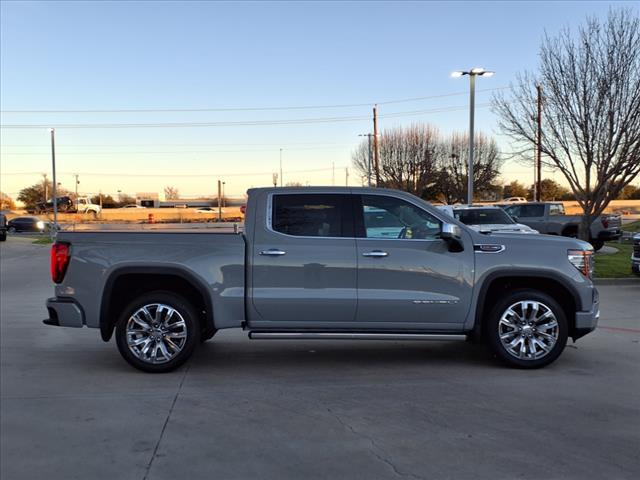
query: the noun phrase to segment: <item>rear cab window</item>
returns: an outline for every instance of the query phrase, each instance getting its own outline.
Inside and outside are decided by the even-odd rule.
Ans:
[[[269,217],[269,227],[274,231],[286,235],[304,237],[354,237],[353,212],[351,195],[341,194],[292,194],[272,194],[271,213]]]

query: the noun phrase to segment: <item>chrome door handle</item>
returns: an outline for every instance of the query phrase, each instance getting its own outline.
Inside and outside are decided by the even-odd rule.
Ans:
[[[286,254],[286,252],[281,250],[275,249],[272,249],[268,250],[264,250],[260,252],[260,255],[267,256],[281,256]]]
[[[377,250],[373,250],[375,251],[366,252],[362,254],[365,257],[371,257],[378,258],[387,257],[388,253],[383,251]]]

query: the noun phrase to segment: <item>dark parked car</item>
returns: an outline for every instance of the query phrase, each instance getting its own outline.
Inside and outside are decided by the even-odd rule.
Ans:
[[[41,232],[45,231],[47,224],[43,221],[37,217],[33,216],[23,216],[14,218],[7,223],[9,233],[10,232]]]
[[[6,240],[7,232],[7,224],[6,217],[5,215],[0,213],[0,241],[4,241]]]

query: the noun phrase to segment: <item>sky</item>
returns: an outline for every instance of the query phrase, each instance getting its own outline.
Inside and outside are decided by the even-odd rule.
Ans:
[[[488,105],[492,94],[509,86],[518,72],[536,69],[539,46],[545,31],[553,35],[564,27],[576,28],[588,16],[605,17],[611,5],[637,6],[632,2],[200,2],[1,1],[0,10],[0,189],[15,198],[20,189],[52,175],[49,127],[55,127],[58,182],[73,190],[75,172],[80,176],[80,194],[158,192],[170,184],[186,196],[216,195],[218,179],[224,181],[227,195],[241,195],[251,186],[269,186],[282,158],[283,181],[315,185],[359,185],[361,180],[351,166],[351,152],[372,128],[371,107],[378,102],[381,129],[428,121],[444,133],[468,130],[468,79],[449,77],[452,71],[480,66],[497,72],[492,78],[478,78],[476,100],[476,129],[497,137],[502,149],[509,148]],[[501,180],[532,183],[533,170],[519,164],[506,163]],[[560,174],[548,171],[545,176],[561,180]]]

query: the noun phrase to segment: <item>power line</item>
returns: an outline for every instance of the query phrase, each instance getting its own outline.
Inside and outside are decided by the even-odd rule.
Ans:
[[[126,124],[122,123],[86,124],[56,124],[56,128],[81,129],[101,128],[105,129],[118,128],[169,128],[202,127],[247,126],[288,125],[331,123],[369,120],[369,116],[345,116],[343,117],[324,117],[297,119],[269,120],[206,122],[183,122],[161,123],[136,123]],[[434,109],[416,110],[404,112],[399,112],[383,115],[379,115],[379,118],[395,118],[405,116],[410,116],[433,113],[442,113],[463,110],[467,110],[468,106],[451,106]],[[50,128],[51,124],[42,124],[38,125],[30,124],[6,124],[0,126],[0,128],[11,129],[39,129]],[[490,106],[490,103],[477,105],[478,108]]]
[[[413,102],[427,100],[467,95],[469,92],[456,92],[454,93],[415,97],[377,102],[345,104],[306,105],[300,106],[278,106],[256,107],[221,107],[199,108],[132,108],[110,109],[91,109],[69,110],[0,110],[0,113],[9,114],[59,113],[66,114],[89,113],[182,113],[248,111],[273,111],[296,110],[336,109],[345,108],[368,107],[374,104],[384,105]],[[477,92],[487,92],[505,89],[510,87],[496,87],[496,88],[477,90]]]
[[[137,174],[133,174],[129,172],[113,172],[109,173],[105,172],[59,172],[60,175],[100,176],[109,177],[117,176],[136,177],[181,177],[185,178],[204,177],[226,177],[247,176],[270,175],[274,172],[270,171],[260,172],[238,173],[221,173],[219,172],[205,173],[200,172],[195,174],[157,174],[151,173]],[[297,170],[288,170],[287,173],[295,174],[298,173],[307,173],[329,171],[333,170],[334,166],[328,168],[324,168]],[[2,175],[42,175],[42,172],[12,172],[4,173],[3,171]],[[346,168],[343,165],[336,168]]]

